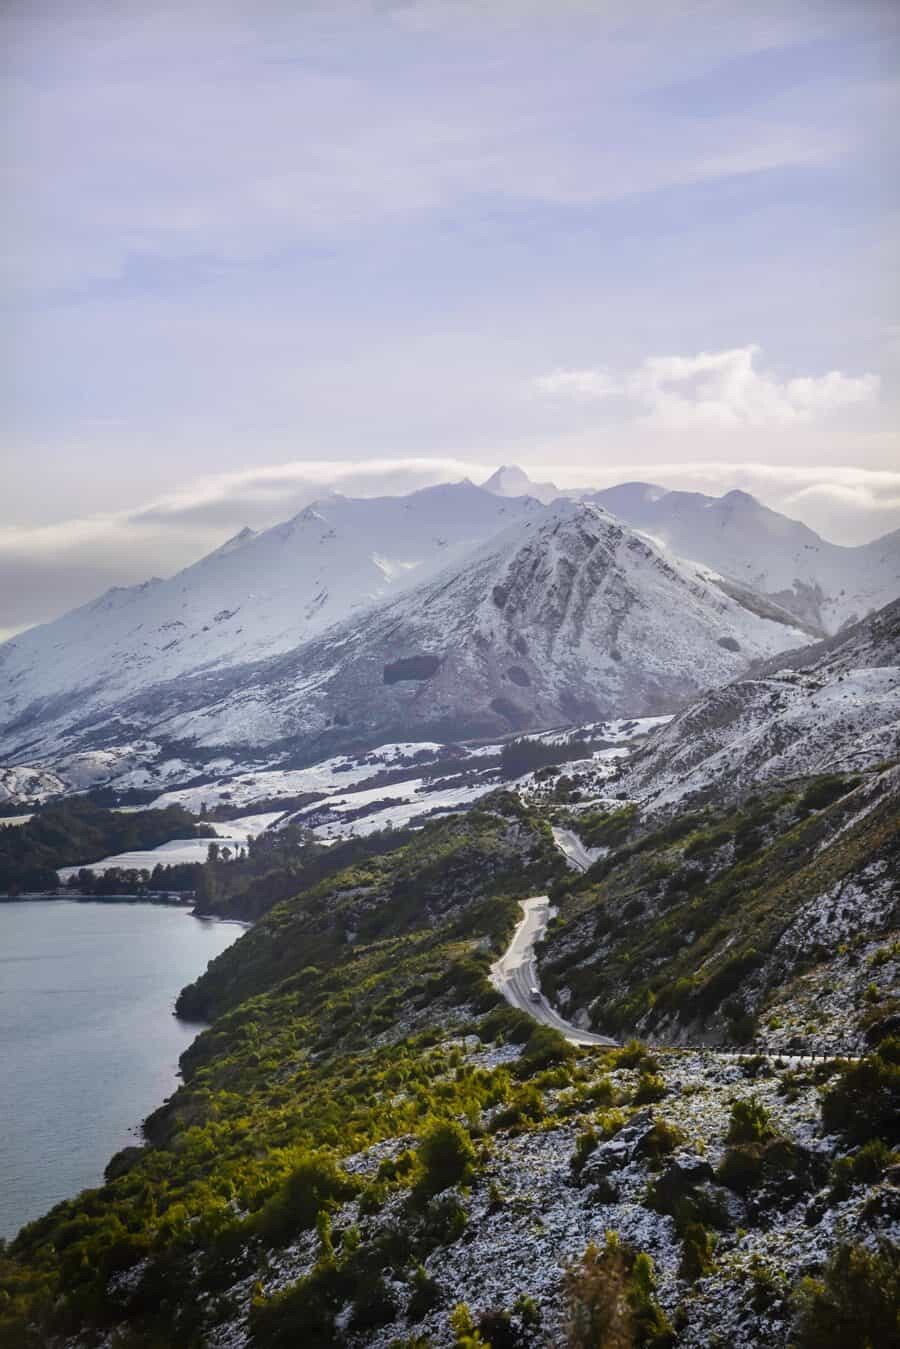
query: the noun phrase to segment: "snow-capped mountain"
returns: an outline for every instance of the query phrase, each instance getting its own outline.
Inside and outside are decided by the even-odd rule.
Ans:
[[[755,669],[751,676],[712,690],[654,734],[633,761],[618,787],[653,806],[667,806],[687,796],[713,789],[718,799],[768,780],[781,781],[808,775],[867,768],[900,755],[900,601],[896,601],[844,632],[792,655],[785,654]]]
[[[900,594],[900,530],[860,546],[844,547],[824,540],[810,528],[765,506],[747,493],[736,490],[719,497],[690,492],[672,491],[648,483],[627,483],[583,496],[602,506],[627,523],[647,533],[672,553],[699,561],[771,598],[829,634],[890,602]]]
[[[546,504],[565,494],[560,491],[552,482],[534,482],[524,470],[516,466],[503,465],[492,474],[482,485],[485,490],[503,497],[512,498],[530,496]]]
[[[669,711],[705,688],[728,681],[755,659],[805,643],[809,636],[784,612],[748,594],[728,593],[710,570],[664,557],[653,545],[596,507],[563,501],[519,521],[458,564],[362,617],[342,622],[285,654],[245,666],[206,672],[156,685],[88,722],[45,724],[35,745],[45,759],[111,742],[120,734],[148,736],[157,744],[236,755],[289,750],[311,761],[333,751],[392,740],[489,736],[556,724]]]
[[[201,670],[219,670],[293,649],[331,625],[435,573],[517,519],[526,518],[542,509],[533,499],[504,500],[466,481],[429,488],[403,497],[352,499],[335,494],[310,506],[291,519],[257,535],[248,528],[204,558],[170,578],[114,590],[52,622],[27,631],[0,646],[0,741],[5,752],[29,742],[50,724],[93,716],[154,685]]]

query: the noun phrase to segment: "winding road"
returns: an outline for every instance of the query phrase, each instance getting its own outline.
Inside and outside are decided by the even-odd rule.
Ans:
[[[599,858],[606,855],[609,849],[603,848],[592,849],[586,847],[575,833],[571,830],[552,825],[552,831],[555,843],[569,865],[574,869],[583,873]]]
[[[534,1019],[561,1032],[570,1043],[582,1046],[597,1045],[614,1046],[619,1043],[612,1038],[581,1029],[564,1019],[540,992],[539,981],[534,954],[535,943],[542,937],[552,912],[548,895],[539,895],[519,902],[524,914],[506,951],[491,967],[490,978],[495,987],[511,1005],[525,1012]]]

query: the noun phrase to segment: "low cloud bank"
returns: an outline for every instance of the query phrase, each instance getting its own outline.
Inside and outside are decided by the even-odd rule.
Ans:
[[[465,477],[481,482],[488,477],[494,465],[449,458],[330,462],[306,461],[267,466],[199,479],[181,491],[126,511],[69,520],[41,527],[0,528],[0,639],[88,601],[111,586],[138,583],[154,575],[168,575],[193,562],[246,525],[259,529],[279,522],[330,491],[362,496],[398,494]],[[900,472],[843,467],[789,466],[711,461],[684,463],[552,463],[522,463],[533,479],[552,479],[560,488],[611,486],[624,481],[648,481],[673,490],[702,491],[716,496],[736,487],[749,492],[770,506],[807,523],[836,543],[862,543],[900,526]]]

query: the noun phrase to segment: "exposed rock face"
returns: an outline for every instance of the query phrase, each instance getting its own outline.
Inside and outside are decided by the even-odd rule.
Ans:
[[[752,659],[804,643],[806,636],[782,611],[764,615],[722,590],[708,570],[664,558],[653,546],[595,507],[561,502],[498,535],[466,561],[361,619],[343,623],[279,658],[160,685],[116,707],[114,713],[72,728],[86,744],[120,733],[122,721],[160,739],[209,747],[290,746],[311,754],[401,738],[485,736],[633,713],[668,712],[704,688],[727,681]],[[738,652],[721,644],[723,630],[734,633]]]
[[[81,724],[97,725],[128,699],[138,699],[159,685],[213,671],[221,681],[231,669],[290,651],[351,615],[357,620],[372,606],[415,585],[466,555],[512,522],[542,511],[534,498],[503,499],[468,482],[442,485],[399,497],[354,499],[332,494],[261,534],[245,529],[215,551],[170,578],[112,590],[80,608],[0,645],[0,755],[20,757],[30,744],[39,753],[54,733],[64,737]]]
[[[746,492],[733,490],[718,498],[695,492],[669,491],[656,485],[635,482],[584,495],[586,499],[599,504],[630,525],[649,534],[680,557],[691,558],[715,568],[720,574],[765,595],[823,633],[833,633],[864,617],[900,595],[900,530],[856,547],[834,545],[803,524],[766,507]]]
[[[637,756],[620,784],[629,794],[663,806],[715,784],[716,793],[737,793],[762,780],[797,777],[809,774],[866,768],[895,756],[900,745],[900,601],[896,601],[842,634],[795,653],[786,653],[755,668],[751,676],[711,691],[661,729]]]

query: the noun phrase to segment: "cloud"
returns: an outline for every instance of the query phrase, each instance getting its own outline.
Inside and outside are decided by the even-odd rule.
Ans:
[[[454,459],[397,459],[362,462],[298,461],[198,479],[179,491],[129,510],[70,519],[39,527],[0,527],[0,639],[88,601],[111,586],[137,584],[154,575],[168,575],[198,559],[247,524],[261,529],[287,518],[315,498],[334,491],[363,496],[404,493],[439,482],[468,478],[482,482],[496,465]],[[900,525],[900,473],[851,467],[791,466],[710,461],[587,463],[566,462],[558,456],[523,465],[534,479],[551,479],[561,487],[604,487],[627,481],[650,481],[673,490],[700,491],[717,495],[737,487],[843,543],[863,542]]]
[[[880,376],[870,373],[854,376],[835,370],[822,375],[781,379],[773,371],[757,368],[758,346],[752,345],[715,352],[702,352],[693,356],[651,356],[638,367],[618,377],[606,369],[558,370],[534,379],[534,388],[542,395],[590,400],[622,396],[638,407],[644,420],[662,429],[684,430],[694,427],[745,428],[784,427],[810,422],[848,408],[874,403],[880,392]]]
[[[9,635],[90,600],[110,587],[140,583],[153,575],[168,575],[193,562],[245,526],[264,528],[291,516],[316,498],[333,491],[359,496],[399,494],[473,474],[480,479],[488,475],[479,466],[449,458],[428,460],[412,458],[357,462],[298,461],[199,478],[178,491],[128,510],[76,517],[41,526],[0,526],[0,625]]]
[[[535,386],[540,393],[553,396],[557,395],[587,400],[602,399],[622,392],[621,386],[608,371],[593,369],[582,369],[580,370],[558,370],[546,375],[538,377],[535,381]]]
[[[681,6],[677,25],[669,21],[666,4],[647,3],[641,30],[660,33],[651,47],[628,36],[634,7],[620,0],[601,6],[506,5],[508,25],[483,5],[307,5],[260,14],[250,5],[174,7],[151,3],[121,9],[113,22],[100,6],[43,1],[38,18],[14,6],[6,20],[11,98],[20,130],[10,151],[10,177],[23,208],[10,223],[5,257],[16,284],[32,290],[122,278],[135,259],[217,259],[231,267],[278,255],[304,241],[343,238],[485,198],[575,207],[673,188],[826,163],[842,157],[855,142],[854,120],[829,115],[827,102],[814,120],[796,99],[773,100],[765,115],[734,110],[718,118],[696,118],[672,108],[661,122],[649,97],[679,72],[701,74],[736,53],[809,40],[810,26],[745,17],[736,3],[718,5],[725,23],[709,24],[706,3]],[[603,118],[584,117],[603,90]],[[546,60],[546,42],[565,53],[555,64]]]

